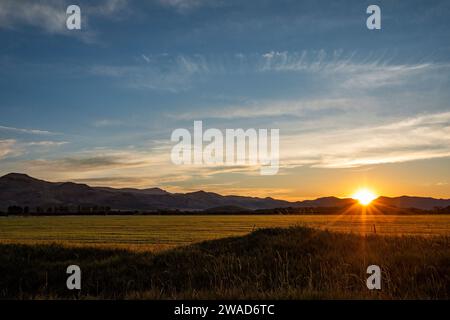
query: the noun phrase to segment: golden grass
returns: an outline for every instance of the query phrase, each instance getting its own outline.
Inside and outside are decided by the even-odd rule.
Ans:
[[[219,239],[157,252],[139,252],[119,249],[69,248],[56,245],[22,245],[18,244],[0,245],[0,298],[13,299],[313,299],[448,299],[450,290],[450,249],[448,236],[425,237],[415,236],[402,236],[362,235],[329,232],[315,229],[294,227],[286,229],[261,229],[244,236]],[[68,291],[65,286],[66,276],[65,270],[69,264],[78,264],[82,269],[82,288],[80,292]],[[365,283],[367,265],[378,264],[382,271],[382,290],[368,290]]]
[[[202,241],[246,234],[257,228],[264,228],[298,226],[304,226],[334,231],[364,234],[401,235],[435,236],[450,234],[450,216],[444,215],[380,216],[366,216],[350,215],[346,216],[330,215],[310,215],[284,216],[280,215],[244,216],[236,216],[75,216],[49,217],[0,217],[0,243],[46,244],[51,243],[74,247],[115,248],[157,251]]]

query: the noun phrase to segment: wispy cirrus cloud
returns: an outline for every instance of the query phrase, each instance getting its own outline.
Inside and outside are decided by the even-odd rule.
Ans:
[[[35,151],[40,150],[49,150],[49,148],[58,147],[69,143],[67,141],[45,140],[29,140],[42,136],[52,136],[61,135],[61,133],[46,130],[14,127],[8,126],[0,126],[0,133],[5,136],[9,136],[9,139],[4,139],[0,145],[0,152],[4,156],[0,158],[5,158],[7,154],[10,157],[15,157]]]
[[[4,140],[0,140],[0,160],[13,155],[17,155],[18,151],[16,147],[16,140],[10,139],[6,139]]]
[[[324,50],[312,51],[303,50],[302,52],[272,51],[261,55],[261,59],[258,64],[257,69],[262,72],[301,72],[322,75],[328,77],[334,77],[330,80],[338,80],[338,87],[350,89],[370,89],[388,86],[403,84],[425,74],[431,74],[444,71],[448,72],[450,68],[450,64],[446,63],[435,63],[431,62],[413,63],[396,63],[389,59],[382,57],[360,57],[356,52],[350,53],[345,53],[341,50],[336,50],[329,52]]]
[[[380,125],[365,126],[349,128],[336,128],[328,130],[298,131],[292,130],[289,134],[281,135],[280,148],[280,158],[281,176],[285,169],[300,167],[325,168],[356,168],[389,163],[397,163],[419,160],[450,157],[450,112],[431,114],[423,114]],[[164,185],[175,188],[182,186],[186,187],[193,183],[214,183],[213,178],[228,176],[241,177],[259,177],[258,167],[253,165],[225,166],[175,166],[169,159],[171,145],[165,145],[147,150],[131,148],[125,149],[108,149],[98,148],[61,157],[30,160],[26,161],[26,167],[32,172],[46,173],[65,179],[74,179],[99,185],[129,186],[142,187],[153,185]]]
[[[33,159],[17,162],[19,168],[26,168],[29,174],[53,181],[73,181],[97,186],[134,187],[142,188],[158,186],[173,192],[183,192],[201,189],[226,194],[245,194],[266,197],[268,188],[263,187],[265,183],[272,185],[271,181],[260,176],[257,167],[248,165],[232,166],[175,166],[169,159],[171,145],[163,142],[161,146],[149,149],[124,148],[118,149],[96,148],[79,152],[74,152],[64,155]],[[330,169],[366,168],[387,163],[399,163],[425,159],[450,158],[450,112],[417,115],[382,124],[349,128],[331,128],[330,130],[294,131],[281,135],[280,148],[280,171],[279,178],[303,168]],[[17,150],[16,141],[0,141],[2,155]],[[277,188],[276,192],[282,197],[287,196],[296,197],[295,193],[290,195],[289,189]],[[243,180],[263,183],[256,188],[249,187]]]
[[[4,131],[16,133],[32,134],[39,135],[49,135],[58,134],[53,132],[45,130],[36,129],[16,128],[17,127],[1,126],[0,124],[0,131]]]
[[[124,121],[116,119],[102,119],[94,121],[92,125],[95,127],[99,128],[106,127],[115,127],[124,124]]]
[[[182,168],[174,168],[171,164],[167,150],[139,150],[132,148],[117,149],[99,148],[75,152],[66,155],[52,156],[21,161],[22,165],[26,166],[27,170],[30,174],[35,175],[55,181],[55,180],[62,181],[67,180],[92,184],[93,185],[123,187],[144,187],[160,185],[164,179],[170,176],[175,180],[177,175],[182,176]]]
[[[12,158],[17,157],[24,155],[28,153],[48,151],[52,148],[59,147],[69,143],[65,141],[32,141],[28,142],[20,141],[13,139],[5,139],[0,141],[0,160],[8,158]]]
[[[348,129],[338,129],[325,132],[318,132],[294,134],[287,137],[282,141],[282,165],[289,166],[306,166],[325,168],[346,168],[388,163],[394,163],[446,157],[450,157],[450,112],[420,115],[387,124]]]
[[[418,82],[449,81],[450,64],[444,63],[436,63],[431,61],[418,63],[394,62],[392,58],[387,59],[383,56],[365,56],[352,52],[347,53],[342,50],[327,51],[323,50],[304,50],[299,52],[277,51],[272,51],[264,53],[246,53],[226,54],[219,56],[196,54],[187,55],[183,54],[174,55],[166,54],[140,54],[138,63],[125,65],[96,65],[91,67],[89,71],[92,75],[114,78],[130,87],[178,92],[193,89],[200,84],[208,82],[218,76],[238,77],[247,76],[269,77],[275,74],[287,77],[291,74],[308,79],[309,82],[316,81],[328,89],[346,91],[356,90],[360,92],[381,88],[410,85]]]
[[[128,0],[114,0],[102,1],[95,5],[88,2],[76,3],[82,8],[82,29],[78,32],[72,32],[67,30],[66,23],[67,17],[66,10],[68,6],[75,3],[68,0],[51,0],[43,1],[23,0],[19,1],[11,0],[2,0],[0,3],[0,28],[5,28],[14,30],[24,27],[30,27],[37,28],[43,32],[49,34],[53,34],[78,37],[81,40],[87,43],[95,42],[96,32],[92,30],[84,30],[88,21],[88,16],[101,16],[116,19],[118,11],[123,13],[128,4]]]
[[[119,149],[104,148],[100,147],[76,152],[72,152],[68,155],[61,155],[58,157],[49,157],[26,161],[31,168],[47,170],[53,168],[52,170],[60,172],[100,172],[112,170],[116,170],[137,169],[152,166],[157,166],[169,161],[169,155],[163,150],[154,152],[137,149],[132,147]]]
[[[96,65],[91,67],[89,71],[92,75],[116,79],[128,87],[134,88],[176,92],[184,91],[191,87],[195,76],[208,73],[208,66],[203,57],[199,55],[193,56],[179,55],[175,56],[163,55],[141,55],[145,64],[125,65]]]
[[[118,14],[123,15],[125,10],[126,12],[129,8],[130,2],[129,0],[106,0],[108,1],[104,1],[100,2],[94,6],[87,6],[88,11],[93,14],[96,15],[110,17],[115,18]]]
[[[0,3],[0,26],[7,28],[15,28],[21,26],[28,26],[37,27],[49,33],[62,33],[66,31],[65,24],[67,16],[65,10],[68,6],[64,7],[65,1],[56,0],[44,2],[39,2],[28,0],[21,1],[5,0]]]
[[[207,5],[218,5],[223,1],[219,0],[157,0],[161,5],[174,8],[178,11],[183,13],[190,10]]]
[[[299,117],[309,114],[313,112],[335,110],[353,110],[374,105],[372,100],[362,101],[360,99],[344,98],[316,98],[318,99],[291,100],[259,101],[253,101],[236,105],[230,105],[215,109],[199,109],[188,112],[167,113],[167,117],[179,120],[212,119],[222,119],[226,120],[239,119],[251,119],[257,117],[292,116]]]
[[[53,180],[68,180],[99,185],[106,185],[118,187],[142,187],[166,185],[173,189],[181,184],[198,179],[207,179],[213,176],[228,173],[237,173],[247,175],[257,175],[259,171],[256,166],[205,166],[199,165],[175,166],[170,159],[171,145],[165,145],[148,150],[132,148],[115,149],[97,148],[80,152],[73,152],[67,155],[40,158],[21,161],[20,165],[24,166],[30,174]]]
[[[70,142],[64,141],[31,141],[33,142],[29,142],[23,143],[23,145],[28,146],[47,147],[56,147],[68,144]]]

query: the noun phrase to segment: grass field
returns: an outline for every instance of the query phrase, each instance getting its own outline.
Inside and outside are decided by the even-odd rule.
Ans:
[[[359,298],[392,299],[448,299],[450,290],[450,216],[339,216],[327,215],[323,216],[110,216],[6,217],[0,218],[0,276],[0,299],[202,299],[311,299]],[[383,269],[382,290],[369,291],[365,285],[366,269],[369,264],[377,264]],[[64,286],[67,276],[65,270],[70,263],[82,267],[82,290],[75,293]]]
[[[450,235],[450,216],[446,215],[408,216],[360,216],[356,215],[342,216],[325,215],[295,216],[278,216],[107,216],[92,216],[34,217],[0,217],[0,243],[20,243],[31,244],[58,243],[66,245],[81,246],[89,245],[96,246],[117,247],[156,250],[169,248],[179,245],[185,245],[196,242],[232,236],[243,235],[259,228],[284,227],[295,225],[326,229],[334,231],[368,234],[397,235],[420,235],[427,236]]]
[[[80,247],[76,248],[57,245],[40,245],[0,244],[0,299],[188,299],[396,299],[450,299],[450,248],[448,236],[425,237],[413,236],[394,237],[379,235],[361,235],[329,232],[301,227],[262,229],[243,236],[208,241],[157,252]],[[82,287],[80,291],[71,291],[66,288],[66,267],[72,264],[80,265],[82,272]],[[381,290],[368,290],[366,286],[366,267],[373,264],[379,265],[382,271]]]

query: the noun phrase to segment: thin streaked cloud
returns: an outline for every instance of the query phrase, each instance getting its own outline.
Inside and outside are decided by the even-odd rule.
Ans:
[[[12,139],[6,139],[4,140],[0,140],[0,160],[13,155],[17,155],[18,151],[16,147],[16,141]]]
[[[122,65],[96,65],[91,67],[89,72],[93,75],[113,78],[123,81],[124,85],[130,87],[178,92],[182,90],[195,89],[198,85],[218,76],[235,76],[254,75],[269,76],[273,74],[283,74],[287,76],[291,73],[317,80],[322,82],[324,86],[331,86],[336,90],[370,90],[385,87],[408,85],[425,79],[429,81],[432,76],[438,80],[449,80],[448,73],[450,69],[450,63],[437,63],[432,61],[417,63],[403,63],[395,62],[383,56],[367,56],[353,52],[346,53],[342,50],[327,51],[322,49],[317,51],[307,50],[299,52],[281,52],[275,51],[259,54],[225,54],[218,57],[203,54],[179,55],[160,54],[152,55],[141,54],[141,61],[146,63]]]
[[[383,125],[348,129],[341,129],[325,132],[321,131],[305,134],[292,135],[286,138],[281,143],[282,147],[282,165],[293,166],[297,165],[324,168],[345,168],[388,163],[397,163],[417,160],[450,157],[450,112],[437,114],[422,115]]]
[[[325,168],[355,168],[390,163],[397,163],[436,158],[450,157],[450,112],[438,114],[426,114],[392,123],[369,127],[356,128],[349,130],[320,131],[282,136],[280,170],[298,167]],[[121,176],[127,176],[127,181],[136,181],[144,171],[149,178],[140,181],[172,185],[183,184],[190,181],[232,174],[240,176],[258,176],[258,167],[249,165],[231,166],[174,166],[169,159],[170,146],[165,145],[151,150],[124,149],[120,150],[96,149],[57,159],[39,159],[27,161],[27,167],[32,171],[58,173],[62,176],[80,180],[101,177],[105,182],[107,177],[116,177],[116,185],[125,185],[125,181],[119,181]]]
[[[68,144],[70,142],[64,141],[38,141],[34,142],[30,142],[24,143],[24,145],[29,146],[48,147],[56,147]]]
[[[124,121],[115,119],[103,119],[93,122],[93,126],[98,128],[105,127],[114,127],[119,126],[124,124]]]
[[[0,160],[8,158],[16,158],[28,154],[34,154],[34,152],[44,151],[48,151],[52,148],[60,147],[69,143],[65,141],[29,141],[27,142],[14,139],[0,139]]]
[[[217,6],[221,4],[222,0],[157,0],[158,2],[164,6],[173,8],[182,13],[188,12],[196,8],[207,5]]]
[[[312,99],[284,101],[269,101],[251,102],[243,104],[226,106],[219,109],[213,109],[197,110],[190,112],[166,114],[170,118],[181,120],[210,119],[231,119],[263,117],[284,116],[293,116],[298,117],[303,116],[309,112],[315,111],[340,110],[353,110],[363,108],[369,105],[372,105],[373,101],[361,101],[360,99],[344,98],[325,98],[321,99]]]
[[[57,134],[57,133],[45,130],[36,129],[16,128],[17,127],[1,126],[0,124],[0,131],[5,131],[17,133],[31,134],[40,135],[52,135]]]
[[[123,14],[128,5],[128,0],[114,0],[102,1],[95,5],[89,2],[75,3],[82,7],[82,29],[77,32],[72,32],[66,28],[66,23],[67,17],[66,10],[68,6],[74,4],[71,0],[50,0],[44,1],[22,0],[18,1],[12,0],[2,0],[0,3],[0,29],[3,28],[11,30],[17,30],[26,27],[31,27],[50,35],[61,35],[75,37],[86,43],[96,43],[98,40],[98,32],[88,27],[88,17],[105,17],[115,20],[119,15],[119,13]]]
[[[194,83],[194,77],[208,72],[208,66],[201,56],[196,56],[192,57],[188,56],[180,55],[174,57],[162,55],[153,56],[141,55],[145,64],[129,65],[97,65],[93,66],[89,69],[89,73],[95,76],[113,78],[123,85],[130,88],[177,92],[184,91],[192,87]]]

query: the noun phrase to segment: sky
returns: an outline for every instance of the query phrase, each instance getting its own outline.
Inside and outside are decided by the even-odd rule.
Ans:
[[[450,3],[446,1],[404,1],[194,0],[30,1],[0,0],[0,174],[19,172],[50,181],[72,181],[97,186],[149,188],[157,186],[172,192],[206,191],[297,200],[329,196],[346,197],[364,185],[385,196],[416,195],[450,199]],[[280,130],[280,169],[276,175],[261,175],[258,168],[250,165],[230,166],[175,165],[170,161],[171,134],[177,127],[192,130],[194,120],[201,120],[205,128],[263,128]],[[81,9],[82,30],[66,30],[66,7],[76,3]],[[376,3],[381,9],[381,31],[366,28],[367,7]]]

